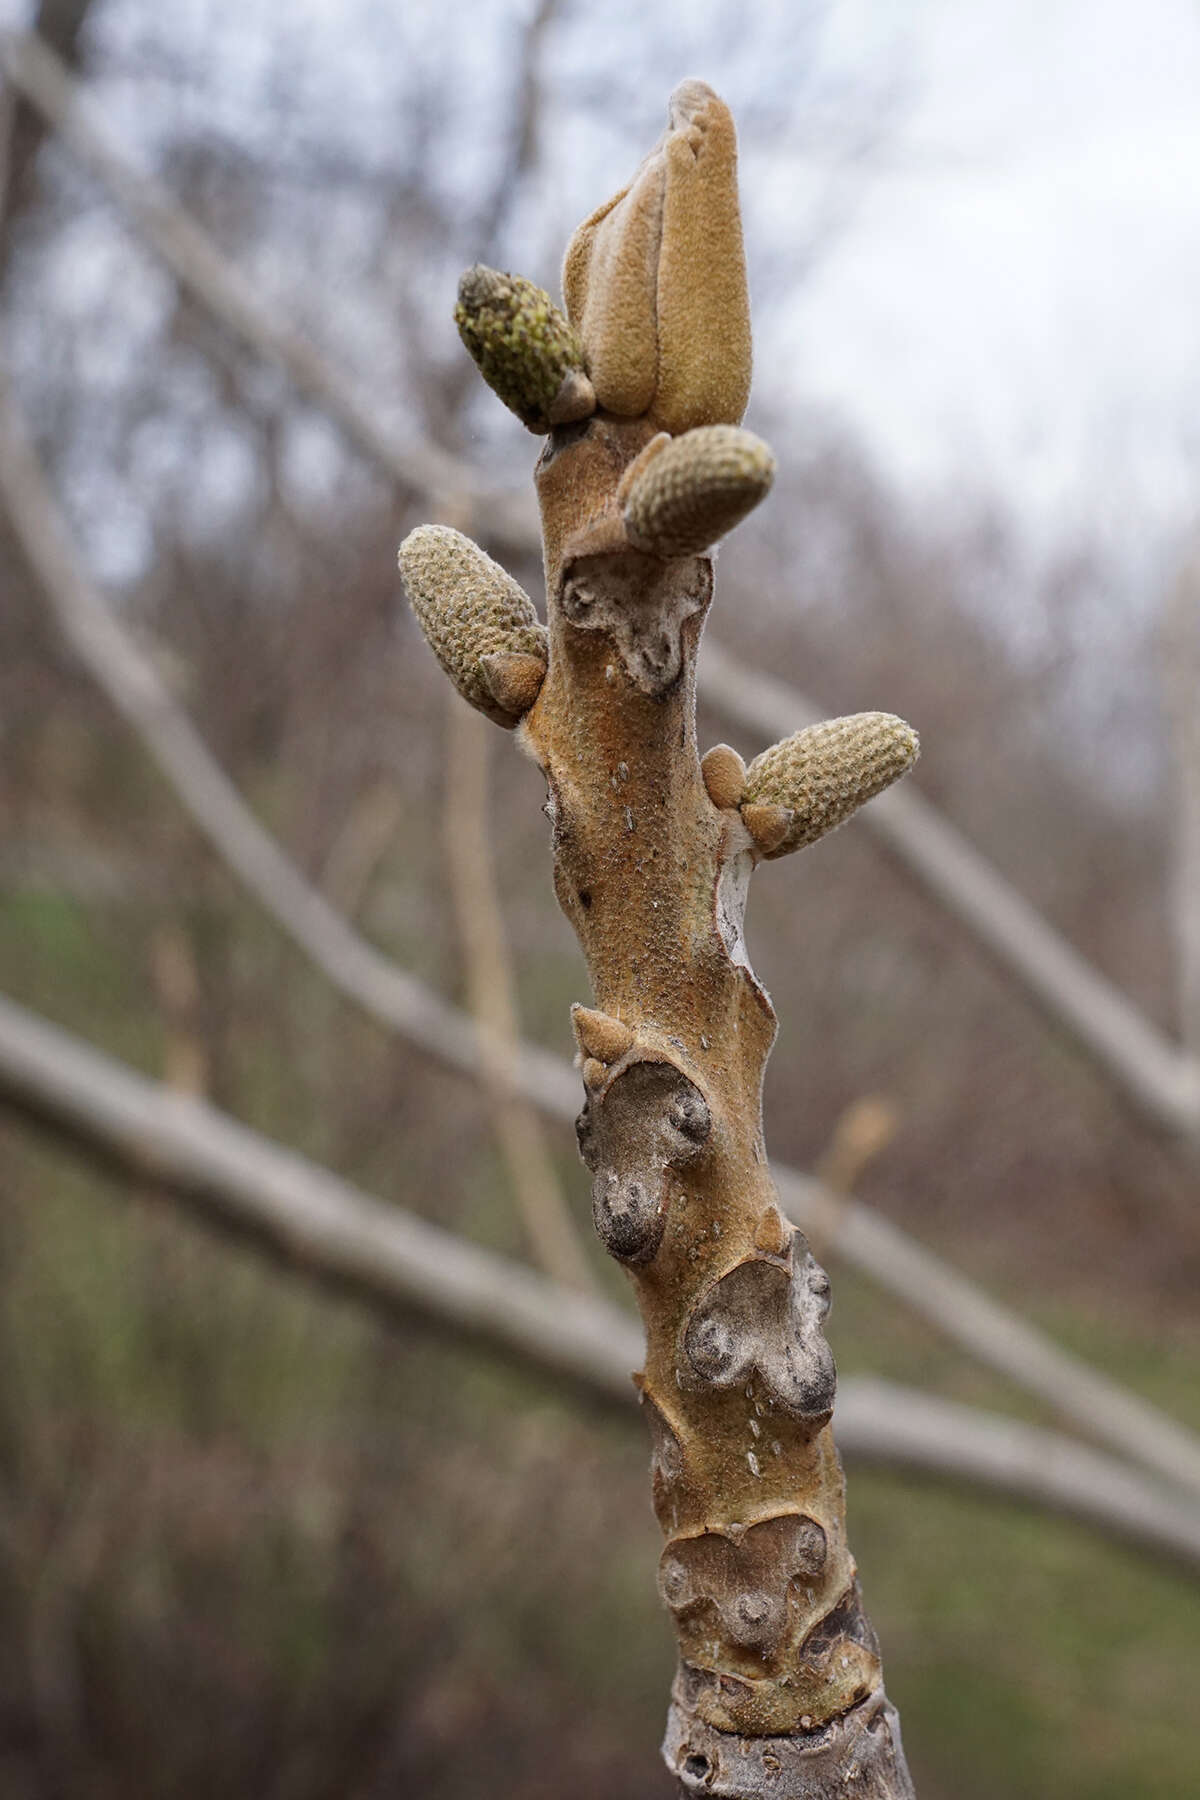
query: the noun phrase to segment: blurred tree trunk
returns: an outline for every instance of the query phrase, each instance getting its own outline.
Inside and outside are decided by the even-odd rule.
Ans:
[[[1174,913],[1179,1022],[1184,1049],[1194,1058],[1200,1058],[1200,548],[1197,544],[1181,570],[1168,603],[1164,646],[1175,765],[1176,804],[1174,814]]]
[[[42,115],[6,86],[0,114],[0,226],[0,281],[6,272],[12,221],[30,205],[36,193],[36,157],[49,129]],[[79,42],[92,0],[40,0],[32,27],[73,72],[79,68]]]

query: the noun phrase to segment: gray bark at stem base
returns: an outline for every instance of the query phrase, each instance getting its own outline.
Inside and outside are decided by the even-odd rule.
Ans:
[[[669,1770],[678,1778],[678,1800],[856,1800],[915,1800],[915,1791],[904,1759],[898,1714],[881,1687],[856,1706],[817,1731],[789,1736],[747,1737],[721,1732],[693,1717],[681,1702],[681,1680],[676,1681],[662,1751]]]

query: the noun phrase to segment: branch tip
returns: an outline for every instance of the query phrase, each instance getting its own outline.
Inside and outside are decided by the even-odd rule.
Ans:
[[[690,79],[675,90],[669,105],[667,130],[628,185],[591,215],[575,232],[566,254],[562,279],[568,314],[581,333],[600,406],[626,419],[645,415],[675,435],[697,426],[739,423],[748,401],[751,369],[749,303],[738,201],[736,134],[729,109],[706,83]]]

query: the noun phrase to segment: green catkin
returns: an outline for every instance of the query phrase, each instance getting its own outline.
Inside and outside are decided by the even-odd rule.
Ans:
[[[468,269],[461,279],[454,316],[463,342],[489,386],[530,431],[544,435],[556,424],[587,416],[595,407],[595,397],[587,378],[581,337],[545,291],[525,278],[491,269],[481,264]]]

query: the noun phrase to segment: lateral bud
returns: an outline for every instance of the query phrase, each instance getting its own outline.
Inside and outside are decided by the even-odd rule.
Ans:
[[[577,332],[546,292],[527,279],[476,264],[461,277],[454,317],[464,344],[489,386],[532,433],[545,434],[554,426],[586,418],[596,409],[596,395],[586,370],[583,347]]]
[[[751,802],[744,802],[740,809],[743,822],[761,855],[767,857],[782,853],[780,848],[792,827],[793,813],[785,806]]]
[[[571,1009],[572,1024],[582,1057],[594,1059],[605,1065],[615,1064],[634,1044],[634,1032],[627,1024],[601,1011],[574,1004]]]
[[[514,728],[537,697],[548,662],[548,638],[530,598],[512,577],[467,537],[448,526],[426,525],[414,529],[399,547],[399,568],[407,595],[425,637],[446,674],[467,701],[503,727]]]
[[[794,1235],[792,1227],[784,1219],[776,1205],[770,1204],[758,1221],[754,1239],[755,1247],[769,1257],[780,1257],[785,1255]]]
[[[805,847],[843,823],[860,807],[912,768],[919,754],[919,739],[913,728],[895,715],[875,712],[857,714],[811,726],[767,750],[748,766],[741,815],[762,856],[771,859]]]
[[[527,652],[497,652],[485,653],[479,660],[482,677],[495,702],[506,714],[520,718],[532,707],[537,698],[546,675],[546,658]]]
[[[730,746],[722,743],[711,748],[701,760],[701,773],[710,801],[720,809],[730,809],[739,806],[745,793],[746,765],[739,753]]]

